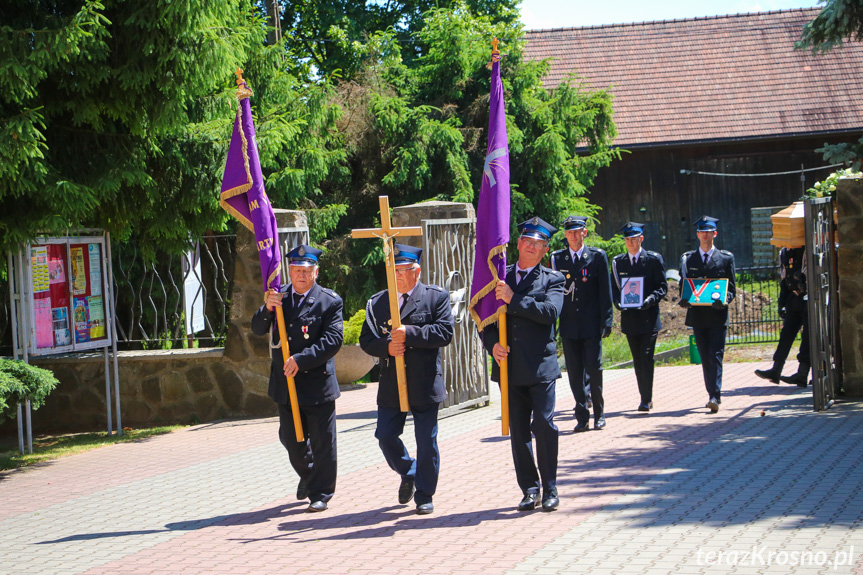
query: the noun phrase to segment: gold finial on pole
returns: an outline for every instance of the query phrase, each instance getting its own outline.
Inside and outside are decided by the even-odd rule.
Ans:
[[[234,73],[237,76],[236,83],[238,87],[237,95],[238,99],[248,98],[254,95],[252,91],[248,86],[245,80],[242,75],[244,71],[238,67]]]
[[[493,49],[492,55],[499,55],[499,51],[498,46],[499,42],[497,38],[495,36],[491,42]]]

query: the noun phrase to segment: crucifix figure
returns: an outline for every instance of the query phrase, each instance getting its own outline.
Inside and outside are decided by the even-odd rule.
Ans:
[[[388,196],[380,196],[381,229],[357,229],[352,231],[352,238],[382,238],[386,267],[386,273],[390,312],[393,331],[401,326],[393,248],[393,238],[399,236],[415,236],[422,235],[422,227],[391,227]],[[395,356],[400,409],[404,412],[408,412],[409,408],[404,356]]]

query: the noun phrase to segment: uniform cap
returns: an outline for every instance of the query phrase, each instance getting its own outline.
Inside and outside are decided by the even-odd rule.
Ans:
[[[587,217],[581,216],[573,216],[571,215],[566,218],[563,223],[564,230],[576,230],[585,229],[587,224]]]
[[[301,244],[293,248],[288,254],[289,265],[297,266],[313,266],[318,265],[319,256],[324,252],[310,246]]]
[[[518,228],[522,237],[529,237],[539,239],[544,241],[548,241],[558,229],[538,217],[534,217],[519,224]]]
[[[643,234],[643,228],[645,224],[637,222],[628,222],[624,224],[620,230],[624,238],[636,237]]]
[[[717,229],[719,219],[704,215],[700,219],[695,222],[696,230],[699,231],[714,231]]]
[[[396,265],[411,264],[419,264],[421,259],[423,249],[403,244],[394,244],[394,260]]]

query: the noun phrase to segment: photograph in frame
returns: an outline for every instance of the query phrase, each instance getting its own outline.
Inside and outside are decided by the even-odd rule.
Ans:
[[[644,277],[629,277],[624,279],[621,288],[621,298],[620,305],[622,309],[631,308],[638,308],[642,305],[644,297],[643,291],[644,289]]]

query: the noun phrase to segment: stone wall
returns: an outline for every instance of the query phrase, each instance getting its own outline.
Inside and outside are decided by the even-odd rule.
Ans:
[[[847,396],[863,397],[863,179],[843,179],[838,182],[836,193],[838,216],[838,254],[840,335],[844,376],[844,385]]]
[[[263,302],[263,283],[253,234],[240,225],[237,234],[235,267],[230,296],[229,324],[225,348],[219,348],[121,352],[118,357],[122,423],[124,427],[137,427],[157,424],[202,422],[231,417],[272,416],[277,414],[275,404],[266,396],[270,362],[267,338],[251,334],[250,319]],[[33,432],[93,430],[107,429],[105,394],[104,356],[101,352],[30,359],[33,364],[53,371],[60,382],[59,387],[48,397],[44,406],[33,412]],[[305,212],[274,209],[279,228],[307,228]],[[1,433],[16,433],[16,421],[12,421],[0,426]]]

